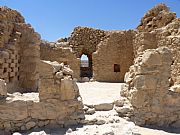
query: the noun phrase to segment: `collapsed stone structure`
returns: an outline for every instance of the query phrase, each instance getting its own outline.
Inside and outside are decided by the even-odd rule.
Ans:
[[[30,25],[25,23],[24,19],[17,11],[4,7],[0,8],[0,63],[0,96],[1,100],[0,105],[0,128],[8,130],[27,130],[33,127],[40,127],[48,124],[66,125],[80,122],[84,117],[81,98],[75,80],[81,80],[81,77],[88,77],[98,81],[119,82],[125,82],[124,92],[120,93],[129,100],[126,105],[131,103],[130,108],[120,105],[116,106],[120,116],[123,112],[121,108],[131,111],[124,116],[131,117],[138,124],[155,124],[163,126],[169,126],[180,127],[179,107],[180,71],[180,50],[179,46],[180,36],[180,19],[176,17],[175,13],[170,12],[168,8],[163,4],[159,4],[146,13],[137,29],[124,31],[107,31],[84,27],[79,27],[75,28],[70,37],[65,39],[61,39],[55,42],[48,42],[40,41],[40,36],[33,29]],[[89,59],[89,67],[80,67],[80,57],[85,53]],[[40,93],[27,93],[21,94],[12,92],[39,92]],[[29,94],[33,95],[33,99],[29,97]],[[58,64],[63,62],[65,64]]]
[[[46,125],[57,126],[57,125],[62,127],[67,125],[76,124],[81,121],[84,117],[83,107],[81,97],[80,97],[78,88],[72,77],[72,70],[62,64],[56,62],[42,61],[41,60],[40,65],[42,69],[40,73],[41,81],[39,87],[39,93],[28,93],[20,94],[22,93],[5,94],[5,85],[0,85],[1,91],[4,90],[4,93],[0,93],[3,98],[1,99],[0,110],[0,129],[4,129],[7,131],[11,131],[28,130],[35,127],[42,127]]]
[[[170,12],[166,5],[162,4],[159,4],[153,8],[145,14],[141,21],[141,23],[137,28],[137,33],[134,40],[134,51],[135,57],[139,55],[138,54],[147,49],[153,49],[164,46],[170,48],[172,52],[173,56],[173,60],[171,68],[171,73],[172,85],[175,84],[179,84],[179,77],[180,73],[179,66],[179,42],[180,28],[179,30],[180,24],[180,19],[176,17],[175,13]],[[151,25],[146,25],[148,21]]]
[[[9,92],[16,91],[16,89],[20,90],[21,88],[22,92],[32,91],[37,91],[38,84],[37,83],[39,77],[38,74],[38,63],[40,59],[39,54],[40,56],[39,50],[40,38],[39,34],[36,33],[31,26],[31,25],[25,23],[24,18],[17,11],[9,9],[10,8],[5,7],[1,7],[0,10],[0,21],[1,19],[0,27],[0,31],[1,35],[0,36],[0,79],[2,79],[6,81],[8,89]]]
[[[98,81],[117,82],[123,82],[125,73],[128,71],[129,66],[133,64],[133,60],[143,51],[147,49],[153,49],[157,48],[161,46],[165,46],[171,48],[173,52],[173,57],[172,76],[172,83],[176,83],[179,77],[178,63],[179,45],[178,47],[179,35],[179,18],[177,18],[175,13],[170,12],[167,6],[163,4],[159,4],[147,12],[141,20],[140,25],[135,30],[121,31],[104,31],[102,30],[84,27],[76,27],[72,33],[70,37],[66,38],[66,40],[61,39],[56,42],[50,43],[46,42],[41,44],[40,54],[42,59],[49,60],[55,60],[59,62],[64,62],[70,65],[74,72],[74,77],[81,81],[81,77],[88,77]],[[80,67],[80,59],[82,54],[86,54],[89,59],[89,68],[84,68]],[[86,76],[82,75],[85,70]],[[67,53],[67,48],[70,50]],[[66,52],[66,56],[65,53],[62,52]]]
[[[62,63],[62,62],[67,65],[69,65],[74,72],[73,75],[73,77],[78,78],[76,79],[80,78],[80,59],[77,59],[75,55],[72,52],[72,48],[67,45],[67,43],[59,43],[53,44],[55,43],[42,42],[40,46],[41,50],[40,57],[41,55],[41,59],[46,60],[52,61],[56,61],[60,63]]]
[[[158,4],[158,5],[154,7],[146,13],[142,19],[141,18],[141,22],[140,24],[137,28],[139,31],[144,32],[150,32],[154,30],[155,29],[161,28],[172,22],[172,19],[173,21],[176,17],[176,14],[169,11],[169,8],[164,4]]]
[[[98,81],[119,82],[123,82],[124,75],[128,70],[129,66],[132,65],[134,57],[133,52],[133,39],[135,32],[131,30],[127,31],[105,31],[97,29],[90,28],[84,27],[76,27],[65,43],[64,40],[60,40],[57,42],[52,43],[44,42],[41,45],[40,53],[41,59],[50,60],[55,60],[59,62],[63,62],[68,64],[75,72],[74,77],[81,81],[81,77],[88,77]],[[86,68],[80,67],[80,59],[83,54],[87,55],[89,59],[89,67]],[[84,69],[87,76],[84,76],[83,73]],[[129,53],[127,54],[127,50]],[[66,52],[66,54],[62,52]]]
[[[145,50],[142,54],[137,57],[134,62],[134,65],[130,67],[129,73],[126,73],[125,80],[126,84],[121,94],[129,99],[134,109],[134,120],[137,124],[142,125],[146,124],[164,126],[168,126],[170,125],[175,127],[179,127],[180,118],[179,117],[180,113],[179,109],[180,95],[179,91],[177,89],[173,90],[169,86],[170,84],[169,79],[171,75],[170,70],[171,72],[172,54],[168,48],[161,47],[157,49],[149,49]]]
[[[58,40],[58,41],[54,43],[50,43],[46,42],[47,43],[42,43],[40,47],[41,47],[40,52],[41,50],[41,59],[47,60],[52,59],[50,60],[55,60],[59,62],[63,62],[68,64],[73,70],[75,74],[74,73],[74,77],[80,80],[80,77],[84,77],[83,75],[81,76],[80,63],[80,59],[82,54],[86,54],[88,56],[89,60],[89,68],[84,69],[87,70],[88,77],[92,77],[93,68],[92,67],[92,55],[96,50],[98,43],[100,43],[100,41],[104,40],[107,35],[105,31],[101,30],[97,30],[92,28],[82,27],[76,27],[69,38],[66,40]],[[69,48],[69,50],[67,53],[67,49]],[[49,55],[52,54],[53,54],[53,56]],[[65,52],[66,50],[66,53],[62,53]],[[66,44],[66,46],[63,45]],[[52,47],[53,45],[53,49]]]
[[[6,7],[0,7],[0,25],[1,29],[0,44],[0,129],[4,129],[8,131],[27,130],[34,127],[41,127],[47,125],[53,125],[66,126],[70,124],[75,124],[84,118],[83,111],[82,103],[78,88],[72,77],[73,72],[70,68],[56,62],[40,61],[40,36],[33,29],[30,25],[25,23],[24,18],[16,11],[10,9]],[[37,92],[35,93],[26,93],[28,92]]]
[[[179,78],[180,74],[179,61],[180,54],[179,53],[179,42],[180,20],[176,17],[175,13],[171,13],[167,7],[163,4],[161,4],[156,6],[146,13],[144,17],[142,18],[141,23],[137,28],[137,32],[134,39],[134,52],[135,56],[134,65],[130,67],[129,72],[125,74],[125,79],[126,85],[120,95],[127,97],[130,101],[134,110],[134,115],[132,118],[137,124],[142,125],[147,124],[151,125],[166,126],[180,127],[179,106],[180,97],[179,90]]]

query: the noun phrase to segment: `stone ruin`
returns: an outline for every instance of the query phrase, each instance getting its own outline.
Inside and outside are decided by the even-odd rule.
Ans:
[[[125,84],[121,95],[125,97],[129,100],[131,104],[131,108],[126,112],[129,116],[136,124],[141,125],[152,125],[165,126],[180,127],[180,113],[179,109],[180,95],[179,89],[180,91],[179,78],[180,74],[179,59],[180,55],[179,50],[180,20],[176,17],[175,13],[170,12],[168,8],[163,4],[161,4],[156,6],[146,13],[142,19],[140,24],[137,28],[137,32],[135,36],[134,43],[134,56],[135,54],[134,64],[129,68],[129,72],[127,72],[124,79],[126,84]]]
[[[128,70],[129,66],[133,64],[133,58],[134,60],[133,51],[133,39],[135,32],[131,30],[125,31],[105,31],[97,29],[90,28],[84,27],[78,27],[74,29],[71,35],[66,42],[58,42],[63,40],[59,40],[53,43],[43,42],[40,46],[40,51],[41,59],[62,62],[67,63],[71,68],[74,72],[73,78],[74,77],[81,82],[81,77],[87,77],[92,78],[97,81],[116,82],[123,82],[124,76]],[[89,59],[89,67],[87,68],[80,67],[80,58],[83,54],[87,55]],[[87,76],[82,75],[84,71]],[[125,52],[129,52],[128,54]]]
[[[0,129],[4,129],[7,131],[19,131],[28,130],[35,127],[42,127],[47,125],[54,126],[58,126],[62,127],[67,126],[78,123],[85,118],[84,116],[82,100],[79,94],[79,90],[75,82],[72,77],[72,71],[69,67],[65,67],[63,63],[60,64],[56,62],[45,61],[41,61],[39,65],[43,69],[40,72],[40,76],[39,93],[24,93],[22,94],[17,92],[12,94],[8,93],[7,95],[7,87],[5,81],[0,80],[0,92],[1,96],[0,113]]]
[[[0,44],[0,109],[0,129],[3,129],[7,131],[13,131],[28,130],[34,127],[41,127],[47,125],[54,125],[65,126],[78,123],[82,119],[84,119],[84,113],[82,109],[83,107],[81,99],[78,88],[75,82],[72,77],[73,72],[68,66],[64,66],[64,64],[59,64],[58,62],[40,61],[40,36],[33,29],[30,25],[25,23],[24,18],[16,11],[10,9],[6,7],[0,7],[0,18],[1,20],[0,25],[1,29]]]
[[[154,49],[163,46],[170,48],[173,52],[173,63],[172,81],[174,83],[179,80],[178,77],[178,73],[179,71],[177,67],[179,67],[177,58],[179,53],[178,49],[179,33],[179,18],[177,18],[175,13],[170,12],[168,7],[163,4],[159,4],[147,12],[141,20],[140,25],[134,30],[127,30],[123,31],[118,30],[112,31],[105,31],[103,30],[84,27],[76,27],[72,33],[70,37],[64,39],[60,39],[55,42],[42,42],[40,46],[40,51],[41,59],[62,62],[67,63],[71,68],[74,72],[73,77],[80,81],[81,81],[82,77],[89,77],[89,78],[97,81],[116,82],[124,82],[124,76],[126,72],[128,72],[129,68],[133,63],[134,58],[135,58],[143,51],[147,49]],[[87,55],[89,60],[89,68],[84,68],[80,66],[82,53],[83,54]]]
[[[23,130],[27,130],[34,127],[41,127],[45,125],[57,125],[66,126],[70,124],[77,124],[84,119],[83,104],[75,80],[81,81],[83,77],[91,78],[96,81],[119,82],[125,82],[121,95],[125,97],[117,101],[117,108],[115,108],[121,117],[125,116],[131,118],[136,124],[141,125],[147,124],[152,125],[180,127],[179,107],[180,97],[180,50],[179,46],[180,40],[180,19],[176,17],[175,13],[170,12],[166,5],[159,4],[147,12],[141,20],[140,25],[134,30],[125,30],[107,31],[84,27],[76,27],[70,37],[58,40],[54,42],[41,41],[39,36],[30,25],[25,23],[24,19],[17,11],[4,7],[0,7],[0,32],[0,100],[0,128],[12,131]],[[89,67],[84,68],[80,66],[82,53],[89,57]]]
[[[135,123],[139,125],[148,125],[169,126],[178,127],[180,123],[180,117],[179,119],[180,113],[179,109],[180,107],[179,103],[180,101],[180,87],[176,87],[174,86],[170,87],[171,68],[172,60],[172,53],[167,47],[161,47],[156,49],[147,49],[140,55],[135,59],[134,64],[130,68],[129,72],[126,73],[125,78],[126,85],[124,87],[123,91],[121,91],[121,95],[127,97],[130,101],[134,110],[133,111],[134,116],[131,117]]]
[[[21,89],[22,92],[33,91],[37,91],[37,87],[38,87],[37,81],[39,77],[38,70],[38,66],[37,66],[40,59],[39,46],[40,42],[40,38],[39,34],[37,34],[29,24],[25,24],[24,18],[16,11],[5,7],[1,7],[3,8],[0,8],[0,21],[1,19],[0,28],[0,78],[4,80],[7,84],[8,90],[8,92],[13,92]]]

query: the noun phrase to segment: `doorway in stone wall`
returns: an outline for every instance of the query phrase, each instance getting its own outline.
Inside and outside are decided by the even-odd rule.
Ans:
[[[91,78],[92,76],[92,55],[84,54],[81,55],[80,71],[80,77],[86,77]]]

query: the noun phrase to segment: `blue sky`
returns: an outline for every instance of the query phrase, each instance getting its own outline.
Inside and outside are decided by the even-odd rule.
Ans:
[[[68,37],[72,31],[76,26],[85,26],[107,30],[111,30],[118,29],[116,30],[132,29],[136,28],[139,23],[141,18],[148,10],[154,6],[159,3],[165,3],[169,8],[170,6],[171,11],[176,12],[178,17],[180,17],[180,0],[0,0],[0,6],[7,6],[14,9],[18,10],[25,18],[27,23],[29,23],[34,27],[37,32],[41,34],[42,39],[50,41],[54,41],[61,37]]]

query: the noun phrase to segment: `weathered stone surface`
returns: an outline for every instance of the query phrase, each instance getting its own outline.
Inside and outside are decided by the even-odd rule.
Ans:
[[[73,54],[72,49],[69,45],[69,44],[68,42],[68,46],[65,46],[57,45],[57,43],[42,42],[40,46],[41,49],[40,50],[41,54],[40,52],[40,58],[47,61],[57,61],[59,63],[66,63],[65,65],[69,65],[74,72],[73,73],[73,78],[77,78],[79,81],[80,75],[80,70],[79,72],[80,63],[80,59],[76,57],[74,53]],[[61,65],[63,67],[65,66],[63,65],[65,64]],[[53,71],[56,72],[56,70]]]
[[[120,115],[118,116],[125,116],[133,112],[133,110],[130,106],[126,105],[126,106],[121,107],[117,107],[115,108],[116,112]]]
[[[64,67],[62,71],[65,75],[73,75],[73,71],[69,68],[68,67]]]
[[[61,80],[61,99],[64,100],[69,100],[74,99],[76,95],[75,96],[74,85],[76,85],[72,79],[70,78],[65,78]]]
[[[171,125],[173,126],[171,127],[178,128],[180,127],[180,120],[177,121]]]
[[[89,78],[88,77],[84,77],[80,80],[83,82],[89,82]]]
[[[29,121],[31,122],[26,123],[26,125],[25,125],[27,130],[28,130],[34,127],[36,124],[34,121]]]
[[[71,33],[71,36],[68,41],[69,41],[69,44],[72,45],[73,50],[78,58],[80,58],[82,54],[82,52],[85,54],[89,54],[89,55],[96,51],[96,48],[98,44],[101,41],[107,37],[105,36],[107,36],[105,31],[99,29],[95,29],[86,27],[77,27],[73,29],[75,30]]]
[[[13,101],[15,102],[5,103],[0,103],[0,118],[3,120],[9,121],[18,120],[22,120],[28,117],[28,113],[27,106],[26,102],[20,101]]]
[[[0,79],[0,97],[6,97],[7,95],[7,88],[6,84],[4,80]]]
[[[171,12],[169,12],[169,8],[164,4],[159,4],[157,5],[147,12],[141,20],[141,24],[136,28],[140,31],[151,31],[155,29],[160,28],[167,25],[167,24],[172,22],[172,20],[176,18],[176,14]]]
[[[90,114],[91,115],[95,113],[95,109],[94,108],[90,108],[84,112],[87,114]]]
[[[113,109],[113,104],[111,103],[103,103],[95,105],[94,106],[95,110],[98,111],[108,111]]]
[[[115,105],[119,107],[122,107],[124,105],[124,101],[122,100],[117,100],[116,102],[115,100]]]
[[[99,120],[95,123],[98,125],[102,125],[106,123],[106,121],[104,120]]]
[[[50,60],[67,63],[72,68],[74,72],[74,76],[81,82],[79,69],[80,65],[80,58],[82,54],[88,55],[90,67],[85,70],[92,76],[94,80],[100,81],[119,82],[123,82],[125,74],[133,63],[133,59],[139,55],[147,49],[155,49],[160,46],[165,46],[171,48],[173,51],[173,55],[174,62],[172,68],[171,77],[173,82],[178,84],[180,79],[176,79],[179,77],[179,59],[178,61],[179,51],[179,28],[180,22],[179,18],[176,18],[176,14],[171,12],[167,6],[163,4],[159,4],[147,12],[141,20],[140,25],[135,30],[121,31],[104,31],[102,30],[84,27],[76,27],[69,38],[65,39],[61,39],[59,42],[49,43],[42,43],[41,48],[41,58],[43,59]],[[158,54],[152,56],[158,58],[154,61],[148,62],[145,58],[143,63],[154,64],[161,64]],[[151,57],[151,54],[147,54],[146,57]],[[115,71],[115,65],[119,70]],[[146,58],[150,61],[152,59]]]
[[[37,103],[35,104],[34,104],[30,106],[28,106],[28,110],[31,117],[35,119],[40,119],[44,120],[47,119],[47,115],[45,105],[44,103]],[[33,111],[36,110],[38,111]]]
[[[170,90],[172,90],[174,92],[180,93],[180,85],[175,85],[171,87]]]
[[[41,61],[40,65],[41,65],[42,69],[40,73],[40,86],[39,93],[23,93],[25,94],[18,93],[8,94],[6,99],[0,102],[0,116],[1,122],[5,125],[1,128],[8,131],[12,131],[21,129],[22,130],[28,130],[34,127],[48,125],[46,124],[53,125],[57,125],[61,123],[61,126],[65,125],[66,126],[69,124],[76,123],[80,120],[84,119],[84,115],[81,97],[80,97],[78,88],[72,77],[73,76],[68,76],[62,72],[65,66],[56,62],[45,61]],[[12,122],[17,124],[11,124],[8,126],[7,122],[12,123]],[[67,72],[72,70],[67,67],[66,68]],[[56,69],[56,73],[53,73],[54,69]],[[61,76],[59,77],[58,72]]]
[[[172,53],[168,48],[162,47],[157,49],[149,49],[144,51],[140,56],[136,58],[133,66],[131,66],[129,74],[132,74],[127,76],[134,79],[125,79],[128,80],[132,80],[127,83],[125,88],[123,93],[122,91],[123,96],[126,96],[130,101],[134,110],[134,117],[133,119],[136,123],[141,125],[146,124],[156,124],[160,126],[168,126],[179,121],[179,113],[178,108],[180,107],[178,103],[180,100],[179,93],[175,92],[177,90],[178,92],[178,85],[175,85],[170,88],[171,91],[169,91],[169,79],[171,75],[170,71],[172,60]],[[115,109],[121,113],[128,111],[128,107],[127,109],[124,105],[122,108]],[[179,124],[175,124],[176,126]],[[156,62],[157,59],[157,64]]]
[[[53,71],[54,69],[50,61],[47,61],[41,60],[39,66],[41,67],[40,78],[43,78],[41,77],[51,79],[53,78]]]
[[[11,92],[15,91],[24,92],[39,91],[40,100],[33,97],[29,99],[25,96],[10,93],[6,99],[1,100],[0,107],[0,128],[13,131],[18,129],[25,130],[29,129],[35,126],[41,126],[49,124],[61,124],[69,125],[83,119],[82,100],[79,94],[77,85],[74,81],[74,77],[80,78],[80,58],[82,54],[87,54],[90,61],[88,70],[93,74],[93,79],[101,81],[121,82],[125,81],[126,83],[123,88],[122,95],[127,97],[131,102],[132,106],[124,99],[118,101],[113,104],[109,103],[100,104],[95,106],[96,110],[111,110],[115,104],[115,109],[120,115],[130,117],[133,110],[134,112],[134,121],[138,124],[156,124],[159,126],[167,126],[171,125],[175,127],[179,127],[179,104],[180,100],[179,96],[180,90],[180,58],[180,49],[179,45],[180,39],[180,19],[176,18],[176,14],[171,12],[164,4],[159,4],[145,14],[136,30],[120,31],[106,31],[84,27],[76,27],[69,38],[59,40],[54,43],[42,43],[41,50],[39,46],[40,42],[40,37],[29,24],[26,24],[23,17],[17,11],[4,7],[0,7],[0,17],[1,23],[0,28],[1,32],[0,39],[0,93],[1,97],[6,97],[7,91]],[[93,119],[89,124],[104,124],[104,120]],[[89,108],[85,113],[93,114],[95,110]],[[52,60],[56,62],[44,61],[40,62],[40,58],[47,60]],[[113,131],[101,133],[104,134],[113,134]],[[130,66],[129,72],[125,75]],[[134,57],[136,58],[132,66]],[[167,46],[169,49],[162,47]],[[16,99],[12,97],[16,95]]]
[[[57,72],[56,74],[56,78],[61,79],[63,78],[63,72]]]
[[[18,90],[22,92],[35,91],[37,91],[38,74],[38,64],[40,59],[39,54],[40,35],[34,31],[30,24],[26,24],[24,19],[21,15],[20,13],[15,10],[10,9],[6,7],[0,7],[1,21],[0,30],[1,28],[0,43],[0,79],[4,79],[7,84],[7,91],[10,92],[14,92]]]
[[[130,65],[134,64],[133,63],[134,56],[133,51],[133,38],[135,34],[135,32],[131,30],[127,30],[129,31],[109,31],[109,37],[106,39],[100,42],[98,45],[96,52],[94,52],[92,56],[93,66],[93,79],[98,81],[115,82],[124,82],[124,76],[125,74],[128,70]]]
[[[54,68],[53,73],[55,73],[59,71],[64,68],[64,64],[63,63],[59,64],[58,62],[54,61],[55,62],[51,62],[51,64],[53,67]]]
[[[161,57],[159,53],[155,51],[147,51],[146,54],[143,55],[142,64],[145,64],[147,66],[151,66],[149,67],[154,66],[158,66],[162,65],[162,62]]]

